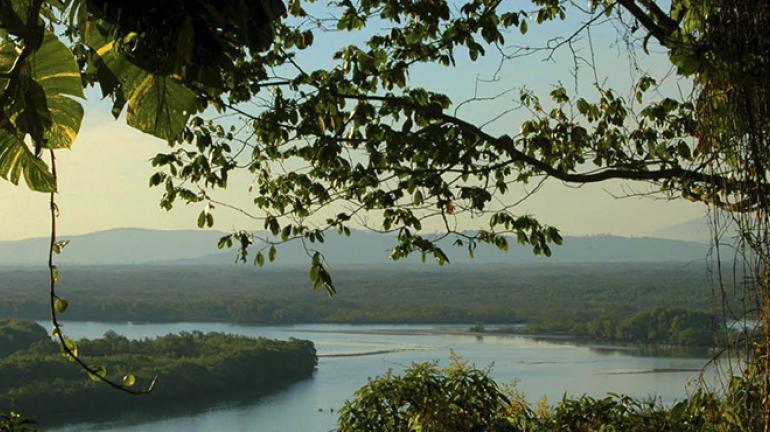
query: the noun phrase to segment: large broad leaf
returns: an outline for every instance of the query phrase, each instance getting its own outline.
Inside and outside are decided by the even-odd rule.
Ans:
[[[4,129],[0,129],[0,176],[17,185],[22,176],[30,189],[42,192],[52,192],[56,190],[56,183],[53,176],[44,161],[34,155],[20,137],[16,136]]]
[[[55,181],[47,166],[38,156],[43,148],[69,148],[79,132],[83,117],[83,107],[71,97],[84,97],[80,72],[72,52],[53,33],[46,33],[38,49],[31,54],[15,80],[3,79],[0,83],[3,92],[8,95],[9,103],[3,107],[3,115],[0,119],[0,175],[17,185],[22,175],[31,189],[48,192],[56,189]],[[7,41],[0,46],[0,71],[11,72],[19,57],[14,45]],[[24,139],[28,134],[36,151],[31,151]]]
[[[274,38],[274,24],[287,10],[282,0],[85,0],[91,20],[99,22],[111,39],[122,40],[130,37],[130,58],[133,63],[148,72],[166,76],[180,76],[182,81],[196,89],[207,90],[211,96],[217,97],[227,90],[221,78],[235,67],[235,60],[248,51],[252,53],[269,48]],[[98,47],[88,42],[93,49]]]
[[[169,77],[147,74],[137,86],[133,87],[127,95],[128,108],[127,115],[127,121],[130,126],[164,139],[169,140],[176,139],[182,132],[190,116],[198,111],[198,98],[193,92],[179,82]]]
[[[0,91],[5,91],[9,82],[8,75],[11,70],[18,55],[11,43],[0,43]]]
[[[29,57],[29,67],[32,78],[39,83],[47,95],[66,95],[84,98],[82,82],[79,67],[71,50],[52,33],[47,33],[40,48]]]
[[[61,96],[48,97],[48,107],[51,113],[52,125],[46,135],[47,140],[46,145],[49,148],[69,148],[77,137],[82,121],[84,115],[83,108],[80,103],[70,98]]]
[[[47,99],[43,89],[36,81],[29,79],[25,77],[20,84],[13,102],[8,106],[11,112],[9,118],[14,128],[11,132],[15,131],[23,136],[26,134],[30,135],[36,147],[36,153],[38,155],[45,142],[46,131],[52,127],[52,120],[50,112],[48,108]]]
[[[47,106],[52,122],[45,135],[45,148],[69,148],[78,134],[84,113],[80,103],[70,98],[69,96],[84,98],[83,87],[79,68],[71,51],[53,34],[47,33],[40,48],[29,58],[29,66],[30,74],[34,81],[39,84],[45,94]]]
[[[100,28],[98,24],[92,21],[89,25],[87,42],[94,50],[93,71],[106,94],[113,93],[116,99],[115,115],[120,112],[123,104],[127,103],[127,121],[130,126],[163,139],[170,140],[178,138],[191,115],[203,108],[196,94],[175,77],[148,72],[135,64],[120,51],[116,42],[104,37],[105,30]]]

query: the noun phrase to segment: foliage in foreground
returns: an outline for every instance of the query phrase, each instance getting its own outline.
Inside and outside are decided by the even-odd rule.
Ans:
[[[24,417],[17,413],[13,412],[6,414],[0,412],[0,432],[32,432],[37,431],[36,424],[34,420]]]
[[[762,420],[759,380],[750,374],[749,378],[733,377],[724,395],[719,396],[704,390],[698,390],[688,399],[679,402],[672,407],[665,407],[654,401],[641,401],[625,396],[611,394],[603,398],[595,398],[585,395],[575,399],[564,398],[553,407],[544,402],[532,409],[516,389],[499,387],[489,376],[488,370],[481,370],[454,359],[447,368],[439,368],[436,363],[415,364],[401,375],[388,374],[373,379],[356,393],[354,399],[346,403],[340,412],[339,432],[442,432],[461,431],[484,432],[611,432],[716,432],[761,430]]]
[[[510,237],[539,254],[550,255],[551,246],[563,240],[557,230],[499,200],[517,185],[538,184],[545,176],[578,185],[615,179],[652,182],[656,190],[733,211],[757,208],[765,201],[727,202],[716,191],[756,190],[731,151],[739,140],[724,140],[719,147],[702,145],[701,103],[688,98],[656,98],[656,79],[644,75],[636,85],[632,101],[611,89],[600,88],[582,98],[558,84],[545,99],[527,90],[501,105],[503,96],[465,99],[442,93],[439,85],[424,86],[412,77],[423,66],[445,71],[477,67],[484,60],[511,60],[520,54],[503,47],[527,45],[526,34],[558,21],[586,20],[583,26],[553,49],[530,47],[533,53],[567,48],[594,25],[615,25],[631,52],[638,42],[646,49],[651,37],[667,52],[679,78],[696,77],[698,84],[744,82],[746,69],[761,77],[767,68],[765,37],[753,46],[738,38],[727,43],[721,29],[746,20],[746,29],[762,34],[765,9],[747,7],[749,20],[727,15],[731,1],[715,0],[696,8],[691,0],[660,2],[645,0],[595,1],[588,8],[557,0],[517,2],[470,0],[460,2],[397,0],[337,1],[228,1],[152,2],[152,7],[138,8],[135,2],[87,0],[5,0],[0,15],[0,102],[0,176],[18,185],[22,177],[32,190],[56,192],[56,177],[43,158],[47,152],[53,169],[55,150],[71,147],[83,120],[84,85],[97,87],[113,101],[113,115],[125,112],[128,125],[167,141],[172,147],[151,160],[158,169],[149,183],[165,190],[160,205],[167,209],[180,202],[200,205],[199,227],[214,225],[214,208],[231,207],[214,197],[238,171],[255,178],[249,193],[254,205],[242,210],[283,241],[323,242],[327,231],[346,233],[366,214],[378,214],[374,229],[398,233],[391,257],[399,260],[413,254],[448,262],[434,227],[458,236],[456,244],[472,255],[480,243],[508,250]],[[237,247],[244,262],[251,248],[255,265],[275,260],[276,245],[261,245],[255,232],[237,231],[221,239],[220,246]],[[325,258],[319,253],[309,253],[314,288],[335,292]],[[462,106],[472,102],[502,114],[481,125]],[[484,221],[485,229],[469,234],[461,225],[460,214]],[[520,108],[532,115],[520,124],[508,123],[505,115]],[[321,42],[325,33],[338,32],[339,43]],[[713,160],[723,162],[717,171],[707,165]],[[221,111],[210,120],[207,107]],[[648,37],[632,35],[641,27]],[[749,53],[736,58],[731,51]]]
[[[55,343],[50,340],[35,343],[0,360],[0,411],[13,409],[47,422],[72,421],[82,417],[106,416],[127,411],[146,412],[159,409],[183,408],[187,406],[208,404],[226,399],[259,396],[311,375],[317,363],[315,348],[311,342],[300,340],[281,341],[213,333],[192,332],[141,340],[130,340],[113,332],[108,332],[100,339],[78,341],[78,348],[93,364],[103,366],[109,376],[128,385],[138,385],[156,376],[164,384],[145,397],[137,398],[118,392],[85,378],[81,369],[67,363]]]

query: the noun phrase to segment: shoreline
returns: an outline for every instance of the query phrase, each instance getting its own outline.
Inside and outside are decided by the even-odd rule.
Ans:
[[[590,348],[620,351],[634,351],[645,348],[697,350],[710,350],[714,348],[708,346],[659,343],[641,344],[628,341],[593,339],[585,335],[577,335],[558,333],[530,332],[525,323],[518,323],[497,327],[491,327],[483,331],[474,331],[470,328],[475,324],[441,323],[338,323],[324,322],[320,323],[262,324],[222,321],[190,321],[156,322],[116,321],[112,322],[98,321],[87,321],[73,320],[79,323],[130,325],[145,326],[143,325],[196,324],[223,324],[259,328],[276,328],[290,333],[295,332],[327,334],[341,334],[387,336],[438,336],[499,337],[523,337],[537,340],[567,343],[571,342],[578,345]],[[297,328],[304,326],[340,326],[346,328],[320,329]],[[34,320],[35,322],[48,324],[46,320]],[[357,326],[369,328],[357,330]],[[418,326],[423,328],[414,328]]]
[[[349,334],[397,336],[435,336],[439,335],[484,337],[485,336],[517,336],[544,339],[563,340],[577,340],[581,338],[571,335],[536,333],[530,333],[514,330],[516,329],[498,329],[480,332],[459,328],[449,328],[433,327],[435,328],[415,329],[403,329],[393,328],[371,329],[358,330],[352,329],[327,330],[321,329],[303,329],[302,331],[308,333]],[[433,324],[438,326],[445,325],[450,325],[454,326],[456,324]],[[392,325],[399,325],[397,324],[383,324],[383,326]],[[372,324],[364,324],[368,326]]]
[[[651,347],[656,349],[669,350],[711,350],[711,347],[694,345],[650,344],[637,344],[632,342],[596,340],[577,335],[526,332],[524,328],[495,328],[480,332],[459,328],[447,328],[435,327],[420,329],[374,328],[358,330],[354,329],[303,329],[302,332],[324,334],[338,334],[390,336],[464,336],[480,338],[487,337],[519,337],[551,342],[572,343],[577,346],[593,349],[632,352]],[[410,351],[413,349],[406,349],[403,351]]]

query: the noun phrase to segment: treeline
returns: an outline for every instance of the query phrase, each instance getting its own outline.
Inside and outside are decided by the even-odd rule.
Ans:
[[[45,425],[88,419],[106,418],[113,414],[131,411],[146,413],[200,407],[221,401],[256,397],[276,390],[298,380],[311,376],[317,363],[316,351],[312,342],[301,340],[280,341],[216,333],[189,332],[142,340],[131,340],[109,331],[100,339],[77,341],[78,348],[88,363],[106,369],[107,376],[119,382],[129,375],[137,388],[145,386],[157,375],[158,384],[150,395],[136,397],[115,391],[102,384],[89,380],[81,369],[69,363],[59,351],[59,347],[49,338],[29,340],[30,344],[0,359],[0,412],[19,411],[36,418]],[[19,320],[0,321],[0,338],[3,329],[19,325]],[[10,327],[6,321],[16,322]]]
[[[553,320],[546,322],[540,322],[529,327],[532,332],[568,334],[603,341],[615,341],[648,344],[659,344],[709,346],[715,343],[715,339],[719,334],[717,323],[714,315],[703,312],[680,309],[655,308],[648,310],[644,310],[627,317],[620,316],[616,313],[603,312],[591,320],[583,321],[572,319],[565,317],[560,320]]]
[[[439,269],[408,265],[331,269],[339,292],[333,299],[312,290],[305,268],[254,268],[250,266],[140,266],[74,267],[62,269],[60,292],[70,303],[66,318],[79,320],[167,322],[182,321],[224,321],[269,324],[309,323],[462,323],[482,322],[490,324],[557,322],[567,317],[574,322],[587,322],[608,310],[619,316],[629,316],[640,311],[658,307],[677,308],[705,312],[710,310],[712,302],[710,282],[702,264],[621,264],[482,265],[474,266],[452,265]],[[45,273],[29,269],[0,269],[0,316],[20,316],[47,320],[48,312]]]
[[[29,348],[36,343],[50,341],[50,338],[45,329],[36,323],[31,321],[19,319],[2,319],[0,322],[0,357],[6,356],[14,352]]]
[[[466,307],[455,305],[416,306],[412,304],[379,306],[375,304],[346,301],[339,299],[328,301],[324,298],[309,300],[290,300],[222,297],[221,295],[213,295],[209,298],[186,298],[153,301],[149,299],[126,300],[119,298],[92,299],[68,298],[72,305],[67,314],[67,319],[78,320],[119,322],[123,321],[142,322],[232,322],[256,324],[344,323],[358,324],[379,323],[464,323],[480,321],[495,323],[516,323],[522,320],[512,308],[481,304]],[[43,320],[48,319],[46,312],[47,305],[36,302],[25,302],[0,305],[0,316],[22,316],[33,319]]]

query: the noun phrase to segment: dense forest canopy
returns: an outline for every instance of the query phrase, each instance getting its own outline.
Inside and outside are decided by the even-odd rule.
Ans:
[[[410,323],[453,324],[483,323],[490,328],[509,328],[523,324],[528,327],[520,332],[569,334],[603,340],[709,346],[713,342],[719,326],[713,319],[714,302],[702,292],[715,288],[700,264],[620,264],[460,265],[456,263],[448,268],[428,269],[416,264],[381,267],[363,267],[335,268],[335,279],[340,291],[333,299],[321,298],[307,288],[307,273],[305,267],[256,269],[246,266],[138,266],[70,267],[60,287],[71,303],[66,312],[68,319],[85,321],[176,322],[229,322],[271,324],[343,323],[396,324]],[[0,270],[0,316],[17,316],[45,320],[49,314],[45,297],[45,276],[29,269]],[[655,309],[665,309],[667,314],[651,314]],[[737,299],[730,299],[733,306],[739,306]]]

